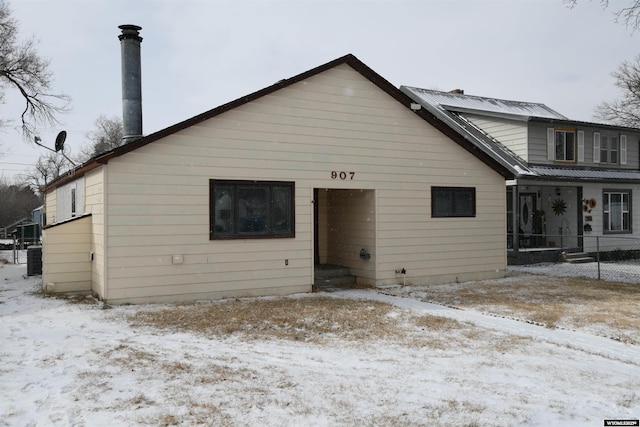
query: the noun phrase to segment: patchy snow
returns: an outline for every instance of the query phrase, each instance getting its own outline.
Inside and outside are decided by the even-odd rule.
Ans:
[[[367,344],[338,340],[322,344],[277,340],[244,340],[234,335],[224,338],[161,331],[150,327],[133,329],[125,319],[126,315],[150,306],[123,306],[103,311],[98,304],[74,304],[64,299],[46,298],[36,293],[41,277],[25,277],[26,265],[0,264],[0,383],[0,426],[221,425],[327,426],[332,425],[502,425],[565,426],[602,425],[604,419],[637,419],[640,415],[640,347],[581,332],[549,329],[521,322],[422,302],[416,299],[393,297],[370,290],[353,290],[328,294],[336,298],[371,299],[395,304],[399,310],[451,318],[464,322],[464,328],[450,330],[446,338],[452,345],[416,347],[390,340],[373,339]],[[297,297],[315,298],[316,294]]]
[[[542,263],[526,265],[517,265],[509,266],[509,270],[513,272],[519,272],[537,274],[560,277],[580,277],[628,283],[640,283],[640,262],[637,260],[622,262],[600,262],[600,268],[597,262],[579,263],[570,263],[566,262],[552,263]],[[598,267],[600,271],[598,274]]]

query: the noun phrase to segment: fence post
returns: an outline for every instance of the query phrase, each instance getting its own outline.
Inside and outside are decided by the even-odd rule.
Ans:
[[[599,238],[599,236],[596,236],[596,249],[597,249],[596,253],[596,257],[598,272],[598,280],[601,280],[601,274],[600,257]]]

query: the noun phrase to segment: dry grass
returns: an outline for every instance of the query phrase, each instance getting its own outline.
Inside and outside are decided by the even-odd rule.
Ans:
[[[512,277],[504,280],[492,281],[471,282],[454,285],[419,287],[412,288],[410,292],[424,300],[464,308],[513,317],[544,325],[550,328],[561,327],[575,329],[588,329],[619,340],[636,344],[640,344],[640,285],[592,280],[580,278],[562,278],[531,275],[524,277]]]
[[[305,297],[230,300],[199,304],[173,306],[142,310],[130,315],[129,320],[135,326],[151,326],[168,330],[189,332],[210,336],[224,337],[239,335],[244,339],[284,339],[303,342],[324,343],[337,339],[362,344],[374,345],[380,340],[393,340],[408,346],[446,349],[461,344],[482,349],[493,346],[494,351],[503,352],[515,346],[526,345],[527,338],[510,336],[504,337],[475,326],[447,318],[428,315],[419,316],[382,302],[336,298],[316,294]],[[557,327],[583,330],[634,344],[640,344],[640,285],[607,282],[577,278],[560,278],[530,275],[497,280],[444,285],[406,288],[399,292],[428,301],[515,318],[553,328]]]
[[[390,304],[368,301],[359,301],[326,297],[231,300],[201,304],[176,306],[140,311],[132,315],[129,320],[135,325],[152,325],[156,327],[222,337],[241,333],[246,338],[260,339],[275,338],[303,341],[319,342],[325,337],[336,337],[361,341],[376,338],[386,338],[397,334],[398,319],[390,315],[396,308]]]
[[[374,346],[385,340],[412,348],[430,348],[440,350],[463,348],[474,348],[479,351],[494,352],[503,352],[526,344],[529,339],[515,336],[506,336],[454,319],[425,314],[419,315],[386,303],[362,300],[333,298],[316,294],[312,296],[297,298],[231,300],[200,304],[175,306],[137,311],[128,317],[131,324],[138,327],[151,326],[167,330],[192,333],[222,338],[236,335],[246,339],[281,339],[319,344],[333,343],[337,340],[358,345]],[[202,382],[217,381],[217,378],[201,378]]]

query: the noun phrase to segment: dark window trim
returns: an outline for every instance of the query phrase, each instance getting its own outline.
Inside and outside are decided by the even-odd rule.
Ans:
[[[471,218],[476,217],[476,187],[449,187],[431,186],[431,214],[432,218]],[[436,204],[435,195],[437,191],[467,192],[471,192],[472,200],[472,213],[468,215],[455,214],[455,207],[452,207],[453,213],[449,215],[436,214]]]
[[[632,189],[624,189],[606,188],[602,190],[602,215],[603,235],[609,235],[632,234],[633,230],[632,193]],[[605,224],[605,215],[604,211],[605,201],[605,195],[609,193],[624,193],[628,194],[629,228],[628,230],[614,230],[612,231],[608,229],[608,223]]]
[[[249,180],[237,180],[209,179],[210,201],[210,219],[209,223],[210,227],[210,240],[233,240],[256,239],[295,238],[295,183],[290,181],[271,181]],[[215,221],[215,189],[217,185],[232,187],[237,190],[238,187],[247,186],[247,187],[256,186],[267,186],[272,187],[276,186],[289,187],[291,191],[291,200],[290,215],[291,219],[290,232],[285,233],[243,234],[238,233],[237,228],[238,221],[234,221],[234,229],[232,234],[220,235],[215,233],[214,227]],[[230,215],[236,216],[235,200]]]

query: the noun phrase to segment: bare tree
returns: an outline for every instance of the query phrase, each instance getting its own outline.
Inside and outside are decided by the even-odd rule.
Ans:
[[[123,145],[123,136],[124,136],[122,120],[116,116],[108,117],[104,115],[100,115],[95,122],[96,129],[86,135],[92,144],[81,150],[81,156],[84,161]]]
[[[34,191],[39,192],[47,184],[51,182],[72,168],[72,165],[66,157],[58,153],[50,152],[45,155],[41,155],[38,160],[29,173],[23,175],[24,182]]]
[[[0,200],[4,201],[0,205],[0,227],[4,227],[15,221],[29,216],[32,210],[41,204],[41,199],[30,189],[28,185],[22,184],[9,184],[5,179],[0,179]]]
[[[4,0],[0,0],[0,102],[2,101],[3,95],[2,89],[7,87],[17,90],[22,97],[25,104],[20,117],[23,134],[29,140],[35,135],[38,124],[54,125],[58,123],[57,115],[68,111],[69,97],[63,94],[51,94],[52,75],[49,69],[49,61],[41,57],[36,51],[36,43],[32,38],[23,42],[18,42],[18,22],[12,18],[8,3]],[[5,126],[9,123],[5,121],[0,124]]]
[[[601,103],[596,109],[596,117],[605,121],[624,126],[640,128],[640,56],[637,56],[633,62],[627,61],[623,62],[612,75],[616,78],[615,85],[623,91],[622,97],[613,101]]]
[[[618,0],[616,3],[616,9],[614,12],[615,22],[620,22],[634,31],[640,27],[640,0],[625,0],[625,3]],[[563,0],[564,3],[568,4],[571,9],[576,6],[579,0]],[[599,0],[603,8],[608,8],[610,4],[609,0]],[[622,6],[621,4],[627,4]]]

